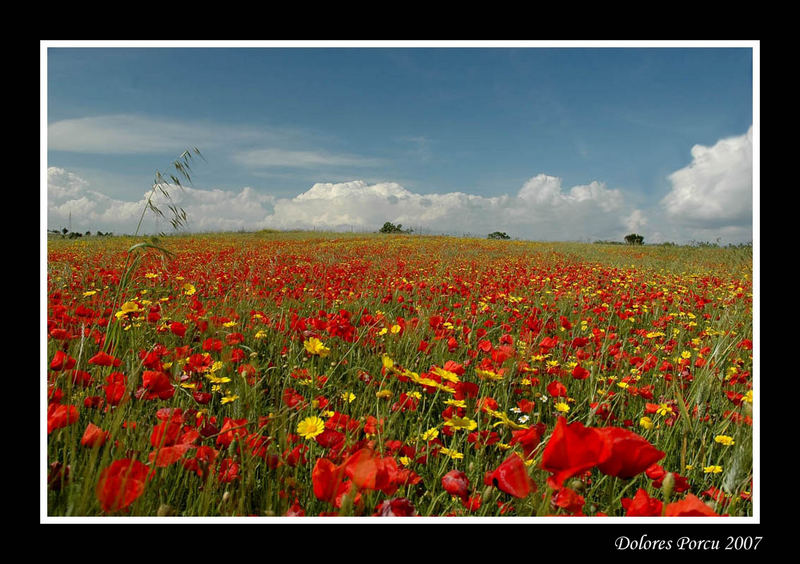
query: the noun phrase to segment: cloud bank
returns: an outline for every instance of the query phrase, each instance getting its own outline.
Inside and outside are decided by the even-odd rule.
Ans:
[[[423,232],[483,235],[500,229],[520,237],[548,240],[577,240],[601,237],[611,233],[618,236],[625,228],[624,199],[622,193],[597,182],[564,190],[559,178],[541,174],[527,181],[515,195],[487,197],[459,192],[440,194],[418,194],[392,182],[369,184],[361,180],[338,183],[316,183],[308,190],[292,198],[276,198],[247,187],[237,192],[217,189],[171,188],[172,203],[186,211],[189,218],[188,230],[207,231],[255,230],[264,228],[375,231],[388,220]],[[84,180],[63,168],[51,167],[48,171],[48,229],[59,229],[70,220],[73,230],[109,230],[119,233],[132,233],[144,208],[147,194],[132,202],[116,200],[90,188]],[[148,213],[143,231],[167,230],[170,224],[164,219],[159,226]],[[169,203],[162,195],[155,199],[156,205]]]
[[[646,242],[712,240],[718,237],[728,242],[752,241],[753,152],[751,128],[745,135],[724,139],[709,147],[697,145],[691,149],[691,163],[667,176],[672,189],[656,206],[644,209],[634,207],[621,189],[611,188],[598,181],[566,188],[559,177],[543,174],[534,175],[514,193],[490,197],[460,192],[421,194],[394,182],[368,183],[362,180],[334,183],[318,183],[292,198],[277,198],[250,187],[234,190],[187,188],[170,190],[176,205],[187,211],[189,232],[273,229],[299,229],[377,231],[387,220],[421,232],[482,236],[499,230],[519,239],[576,241],[611,240],[621,241],[628,232],[643,233]],[[146,193],[133,201],[115,200],[66,169],[51,166],[48,170],[47,203],[48,229],[59,229],[71,222],[72,230],[109,231],[133,234],[146,201]],[[308,153],[263,152],[251,156],[264,164],[318,158]],[[169,231],[170,225],[165,219],[158,222],[149,214],[143,225],[142,232]],[[166,203],[162,197],[155,202]]]

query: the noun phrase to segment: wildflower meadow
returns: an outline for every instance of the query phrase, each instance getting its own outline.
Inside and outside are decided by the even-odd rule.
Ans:
[[[46,429],[43,486],[47,516],[302,517],[621,517],[752,516],[754,512],[754,462],[753,247],[738,247],[553,243],[405,234],[266,232],[175,235],[154,239],[117,236],[48,240],[46,271]]]

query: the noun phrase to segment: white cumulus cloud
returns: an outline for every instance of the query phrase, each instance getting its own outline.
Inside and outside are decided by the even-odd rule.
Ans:
[[[141,233],[151,233],[170,230],[168,203],[185,210],[188,218],[187,229],[191,231],[224,231],[258,229],[265,216],[272,212],[273,197],[259,193],[250,187],[246,187],[237,192],[217,189],[208,190],[185,187],[165,186],[170,195],[169,199],[157,192],[152,202],[163,211],[166,217],[157,219],[153,213],[148,211],[143,222]],[[150,193],[143,193],[134,201],[125,201],[109,197],[98,190],[90,187],[88,183],[73,173],[57,167],[49,167],[48,172],[47,211],[48,230],[71,227],[73,231],[111,231],[115,233],[134,233]]]
[[[598,182],[562,190],[561,179],[543,174],[531,179],[522,186],[516,195],[488,197],[460,192],[421,194],[413,192],[398,184],[389,182],[372,184],[361,181],[337,183],[319,183],[294,198],[276,200],[273,214],[265,219],[266,225],[281,229],[301,228],[375,230],[388,221],[419,230],[443,233],[484,235],[499,229],[519,238],[579,240],[619,234],[625,228],[620,213],[624,206],[624,198],[619,190],[613,190]]]
[[[728,233],[737,230],[752,228],[753,178],[753,143],[751,126],[745,135],[722,139],[712,146],[695,145],[691,150],[692,161],[689,165],[672,173],[669,177],[672,189],[661,203],[669,218],[677,225],[704,231],[718,230]]]

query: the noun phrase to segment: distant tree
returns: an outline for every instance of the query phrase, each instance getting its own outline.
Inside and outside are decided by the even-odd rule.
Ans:
[[[625,240],[627,244],[632,245],[642,245],[644,240],[643,236],[633,233],[635,234],[630,234],[625,236]]]
[[[402,228],[402,224],[398,224],[396,225],[392,223],[387,221],[379,230],[380,233],[409,233],[413,231],[411,229],[403,230]]]
[[[489,239],[510,239],[511,237],[504,232],[494,231],[496,232],[491,233],[486,237]]]

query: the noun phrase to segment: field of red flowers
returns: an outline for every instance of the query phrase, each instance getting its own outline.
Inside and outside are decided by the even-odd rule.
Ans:
[[[167,237],[157,244],[170,254],[123,237],[48,241],[46,303],[46,458],[42,476],[48,516],[613,516],[753,516],[753,266],[751,249],[521,242],[399,235],[255,233]]]

